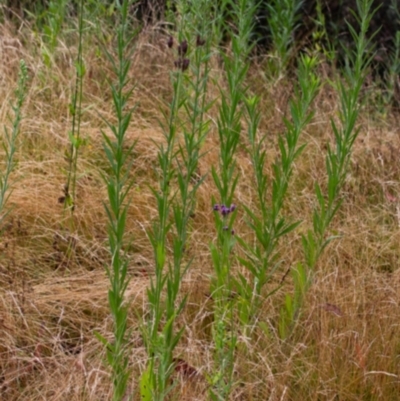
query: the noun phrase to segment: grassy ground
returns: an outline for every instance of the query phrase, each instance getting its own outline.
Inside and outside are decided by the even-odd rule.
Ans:
[[[107,168],[99,129],[105,127],[100,115],[112,118],[109,88],[106,81],[109,69],[95,41],[85,42],[84,55],[87,72],[84,83],[82,135],[88,139],[79,156],[76,209],[72,220],[60,201],[67,174],[68,131],[70,127],[69,103],[74,81],[76,52],[73,35],[60,40],[49,66],[43,62],[41,41],[28,27],[17,33],[8,24],[0,26],[0,95],[3,100],[0,110],[0,123],[8,124],[9,103],[16,85],[19,59],[25,59],[30,75],[30,87],[26,102],[17,158],[17,168],[13,174],[14,190],[10,199],[11,212],[7,219],[0,241],[0,392],[2,400],[109,400],[111,388],[103,347],[93,334],[96,330],[110,339],[112,327],[107,298],[108,281],[103,267],[109,261],[104,203],[107,196],[101,173]],[[330,230],[342,237],[330,244],[319,263],[315,281],[307,296],[305,307],[291,338],[282,342],[276,332],[276,323],[284,294],[291,289],[290,279],[286,277],[282,290],[264,303],[261,318],[271,330],[257,332],[257,341],[248,342],[244,337],[236,358],[234,400],[396,400],[400,391],[400,271],[398,267],[400,254],[400,138],[397,112],[378,114],[364,92],[367,103],[360,120],[360,128],[344,193],[344,202]],[[146,363],[146,354],[139,330],[139,316],[146,312],[146,290],[153,267],[152,254],[146,232],[156,215],[155,200],[148,186],[156,183],[157,149],[154,143],[164,140],[157,121],[171,93],[169,73],[174,63],[166,45],[167,38],[152,28],[141,33],[130,74],[137,84],[132,101],[139,103],[129,130],[129,140],[138,140],[132,172],[135,178],[128,221],[128,231],[134,241],[126,249],[130,262],[131,281],[126,295],[132,303],[129,320],[132,330],[131,346],[132,392],[137,389],[137,380]],[[209,244],[215,237],[211,196],[216,193],[210,174],[198,190],[196,210],[192,218],[187,258],[194,257],[194,262],[183,283],[182,292],[190,296],[178,324],[187,328],[175,355],[184,361],[177,368],[178,385],[173,392],[179,400],[207,400],[207,382],[205,377],[213,361],[210,329],[212,301],[209,292],[212,269]],[[332,140],[330,118],[337,116],[338,101],[332,89],[325,86],[314,102],[315,117],[301,138],[309,144],[296,164],[290,194],[285,205],[285,213],[305,222],[281,246],[283,264],[274,281],[282,280],[288,268],[302,258],[300,236],[311,224],[310,217],[315,198],[313,191],[314,180],[324,180],[324,156],[327,142]],[[276,145],[291,92],[290,80],[270,83],[263,75],[264,65],[260,62],[251,66],[249,82],[252,91],[262,96],[262,130],[268,134],[268,156],[273,162],[277,149]],[[240,177],[235,199],[239,215],[235,225],[237,236],[250,236],[240,204],[250,206],[255,202],[250,161],[242,146],[237,155]],[[199,174],[210,172],[218,157],[218,136],[214,125],[205,145],[209,153],[200,161]],[[320,77],[327,78],[332,72],[321,64]],[[213,74],[218,80],[219,64],[215,60]],[[210,118],[216,118],[216,109],[211,109]],[[210,94],[218,96],[216,85]]]

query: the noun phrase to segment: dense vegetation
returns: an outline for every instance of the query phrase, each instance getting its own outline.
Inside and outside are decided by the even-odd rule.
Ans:
[[[399,336],[400,277],[398,240],[400,236],[400,188],[398,110],[400,55],[400,9],[397,2],[351,1],[214,1],[48,0],[38,1],[8,0],[1,5],[0,76],[3,102],[0,117],[3,126],[0,171],[0,357],[0,400],[383,400],[396,400],[400,391]]]

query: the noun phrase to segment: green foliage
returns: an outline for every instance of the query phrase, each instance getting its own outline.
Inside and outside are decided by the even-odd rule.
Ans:
[[[80,147],[85,144],[86,141],[82,138],[80,134],[82,110],[83,84],[84,75],[86,71],[82,55],[83,51],[82,47],[84,24],[83,22],[84,4],[83,0],[81,0],[80,3],[78,33],[79,31],[78,50],[78,55],[75,66],[76,70],[75,81],[75,85],[70,106],[70,111],[72,118],[72,124],[71,131],[68,132],[70,143],[70,150],[68,155],[69,161],[68,175],[65,193],[65,206],[69,208],[72,213],[74,213],[76,192],[77,166],[79,151]]]
[[[216,239],[208,246],[214,272],[211,283],[213,315],[212,332],[214,365],[207,375],[210,400],[228,400],[235,385],[234,362],[242,338],[251,339],[257,326],[267,337],[270,333],[267,323],[256,324],[265,298],[274,296],[284,284],[272,285],[283,264],[284,240],[294,233],[302,222],[293,220],[284,210],[295,165],[306,148],[300,136],[312,118],[311,106],[320,87],[320,80],[316,73],[319,49],[298,57],[297,79],[284,122],[284,130],[277,140],[278,156],[272,164],[272,175],[267,175],[268,136],[260,133],[262,114],[260,110],[261,97],[251,94],[246,81],[250,65],[251,41],[257,4],[247,0],[224,0],[219,8],[209,0],[192,2],[181,0],[176,3],[177,11],[172,20],[178,29],[170,33],[179,46],[170,50],[176,58],[176,69],[171,72],[172,95],[162,128],[165,140],[158,144],[158,182],[152,190],[157,208],[157,215],[148,234],[153,253],[155,273],[147,290],[148,312],[143,317],[142,331],[148,357],[147,365],[138,380],[141,399],[160,401],[168,398],[174,386],[175,351],[185,331],[176,328],[176,322],[186,304],[186,297],[180,297],[182,280],[193,262],[187,250],[191,235],[190,220],[196,208],[196,194],[206,176],[198,176],[199,163],[204,155],[204,145],[212,124],[207,114],[219,100],[218,116],[216,122],[219,144],[218,164],[211,167],[211,173],[218,195],[214,211]],[[79,42],[74,93],[71,100],[70,163],[65,202],[73,211],[79,149],[85,142],[80,133],[83,89],[82,85],[85,74],[82,43],[84,14],[117,19],[115,55],[105,50],[115,78],[109,78],[115,122],[105,121],[110,131],[103,133],[103,145],[108,169],[104,176],[108,196],[106,206],[110,260],[106,270],[110,283],[108,302],[113,321],[113,337],[110,341],[96,334],[106,349],[107,363],[112,370],[113,400],[126,399],[130,379],[128,311],[125,295],[129,280],[126,252],[126,229],[132,184],[131,171],[135,143],[127,144],[127,134],[134,110],[128,107],[133,91],[129,78],[133,50],[130,19],[131,1],[101,2],[81,0],[79,11]],[[278,335],[283,339],[289,338],[295,327],[321,254],[337,236],[329,235],[329,229],[342,203],[342,191],[350,164],[352,149],[359,133],[357,120],[361,107],[360,99],[366,74],[373,55],[371,41],[366,35],[372,16],[372,0],[357,0],[360,33],[349,25],[356,51],[346,50],[345,76],[334,85],[340,95],[340,110],[337,120],[331,119],[333,143],[328,145],[325,161],[327,182],[315,184],[315,205],[309,230],[301,237],[304,259],[293,266],[285,267],[292,279],[293,291],[286,291],[277,324]],[[293,36],[301,1],[286,0],[269,3],[271,33],[275,48],[272,70],[274,77],[284,74],[293,55]],[[13,170],[27,78],[26,66],[22,61],[11,130],[4,129],[5,172],[0,175],[0,225],[6,215],[5,206],[10,194],[9,178]],[[238,150],[245,143],[252,163],[257,202],[256,207],[242,206],[253,237],[248,242],[234,232],[238,209],[234,203],[240,178],[236,159]],[[49,52],[54,49],[64,24],[69,2],[49,1],[48,8],[41,18]],[[215,47],[219,48],[224,73],[219,82],[219,99],[209,99],[208,88],[212,73],[210,61]],[[396,48],[390,71],[393,84],[399,70],[400,35],[396,35]],[[327,34],[320,1],[319,5],[320,41],[324,40]],[[231,54],[219,47],[225,31],[231,40]],[[236,260],[245,270],[236,274],[233,267]],[[327,58],[332,57],[331,49],[323,49]],[[233,255],[239,245],[242,256]]]
[[[150,313],[146,320],[143,331],[150,363],[149,383],[153,400],[164,400],[174,385],[169,381],[174,369],[173,353],[184,331],[175,329],[175,320],[180,314],[186,302],[185,297],[181,302],[177,301],[182,280],[192,261],[185,261],[185,250],[189,236],[189,220],[195,207],[196,192],[203,180],[202,176],[193,184],[193,177],[197,175],[198,164],[202,156],[202,147],[209,129],[209,123],[205,118],[205,112],[211,107],[206,98],[208,85],[210,50],[210,24],[197,25],[193,22],[200,18],[191,11],[206,13],[210,6],[210,2],[205,0],[196,8],[184,14],[179,22],[177,71],[171,73],[173,95],[165,121],[162,127],[166,143],[158,144],[159,178],[159,189],[152,189],[157,205],[158,217],[149,233],[149,237],[153,248],[156,273],[151,279],[148,294]],[[172,238],[172,256],[168,252],[168,236]],[[160,300],[163,290],[167,291],[165,301]],[[177,190],[172,193],[171,182],[176,183]],[[182,2],[177,5],[180,10],[186,5]],[[171,39],[171,52],[173,52],[173,39]]]
[[[274,0],[267,3],[268,10],[269,12],[268,23],[275,53],[271,59],[269,66],[271,73],[273,77],[279,77],[285,74],[289,62],[293,54],[293,49],[292,45],[294,41],[294,34],[297,27],[297,23],[299,19],[298,12],[303,3],[303,0]]]
[[[172,372],[172,352],[180,337],[180,333],[174,333],[173,323],[177,314],[175,308],[174,302],[179,292],[179,288],[181,275],[180,266],[174,269],[167,259],[167,236],[172,226],[170,221],[171,203],[170,182],[175,174],[173,166],[174,154],[174,147],[176,139],[176,123],[177,113],[182,104],[180,99],[182,80],[182,72],[177,72],[173,78],[173,99],[170,106],[170,115],[167,119],[167,125],[164,129],[166,144],[160,144],[158,158],[161,171],[159,178],[159,190],[152,189],[158,207],[158,220],[154,222],[152,230],[149,235],[154,254],[155,264],[155,278],[150,279],[150,287],[147,292],[149,301],[150,311],[144,330],[146,346],[151,365],[149,382],[153,400],[163,400],[169,391],[168,380]],[[168,287],[167,294],[168,294],[167,305],[161,300],[161,295],[166,286]],[[162,324],[165,317],[166,323]],[[178,252],[183,253],[180,248]],[[183,307],[182,303],[179,309]]]
[[[398,94],[399,85],[398,84],[398,77],[400,73],[400,31],[396,31],[393,41],[393,47],[387,50],[384,60],[384,72],[382,77],[378,76],[375,77],[375,84],[372,89],[371,94],[371,103],[373,103],[374,108],[384,115],[386,116],[392,105],[398,105],[399,101]],[[390,9],[397,24],[400,24],[400,9],[397,1],[391,0]]]
[[[330,38],[327,31],[327,24],[325,16],[323,12],[323,7],[322,0],[316,0],[316,10],[317,16],[314,21],[315,25],[315,29],[312,34],[312,43],[314,51],[318,54],[323,54],[328,61],[333,63],[335,61],[336,53],[335,48],[337,40],[334,40],[334,38]]]
[[[212,166],[212,176],[219,195],[220,203],[214,206],[215,210],[215,225],[217,233],[217,243],[210,246],[215,276],[212,281],[211,290],[214,301],[214,322],[212,330],[215,347],[214,360],[214,370],[210,377],[211,384],[210,391],[210,399],[222,401],[228,399],[233,385],[233,369],[237,336],[234,319],[234,311],[235,307],[232,295],[234,281],[231,272],[231,254],[236,241],[233,227],[236,214],[233,202],[235,191],[239,177],[236,168],[235,156],[241,137],[241,121],[243,114],[242,103],[246,95],[245,81],[249,66],[247,58],[251,52],[250,38],[253,28],[253,19],[256,8],[255,3],[251,1],[242,0],[227,3],[232,11],[233,25],[237,27],[237,32],[230,31],[232,43],[232,57],[222,54],[225,69],[227,90],[221,89],[221,103],[217,122],[220,148],[218,169]]]
[[[355,16],[360,26],[359,34],[349,24],[349,28],[355,43],[356,51],[346,50],[347,60],[345,72],[345,83],[341,79],[337,85],[340,101],[339,124],[332,119],[331,124],[335,140],[335,147],[328,145],[326,160],[326,170],[328,178],[326,195],[324,194],[320,185],[316,182],[315,189],[317,205],[313,212],[313,229],[308,231],[306,235],[302,235],[302,241],[305,260],[305,264],[299,264],[294,277],[295,292],[293,296],[287,296],[285,305],[281,308],[280,333],[283,338],[290,334],[294,321],[298,317],[305,293],[311,284],[314,271],[319,257],[327,246],[336,236],[326,236],[330,225],[343,201],[340,194],[347,175],[353,145],[359,133],[356,123],[361,107],[359,98],[363,83],[373,56],[369,51],[371,39],[367,39],[367,32],[373,14],[372,7],[372,0],[357,0],[358,15]]]
[[[18,83],[15,93],[16,100],[14,104],[10,105],[14,115],[9,117],[11,125],[11,131],[6,127],[4,127],[4,137],[2,142],[2,146],[5,153],[5,169],[0,174],[0,231],[2,228],[4,220],[9,211],[5,210],[7,202],[11,193],[10,177],[15,167],[15,153],[17,149],[17,141],[19,136],[22,117],[22,108],[26,96],[28,75],[26,63],[21,59],[20,64]]]
[[[151,378],[152,376],[151,371],[152,367],[150,363],[142,374],[140,380],[140,396],[141,401],[152,401],[152,394],[151,390],[153,387],[151,384]]]
[[[57,43],[57,40],[63,26],[64,21],[67,13],[68,0],[51,0],[49,2],[47,11],[44,19],[45,21],[43,25],[43,31],[47,39],[50,46],[50,49],[54,49]]]
[[[129,84],[128,74],[131,63],[132,50],[130,47],[133,35],[129,33],[128,12],[131,1],[125,0],[117,5],[117,10],[120,16],[120,21],[116,28],[117,45],[115,58],[111,53],[105,50],[106,55],[116,76],[116,83],[110,83],[113,104],[116,116],[116,123],[106,122],[111,132],[111,137],[102,131],[104,151],[110,166],[110,174],[104,177],[107,188],[108,202],[105,207],[108,218],[108,235],[111,259],[110,266],[105,268],[111,285],[108,294],[109,305],[114,324],[114,338],[112,342],[106,342],[107,348],[107,359],[112,371],[113,393],[113,400],[120,401],[125,395],[129,378],[127,325],[128,307],[124,298],[125,292],[129,282],[128,271],[128,263],[124,250],[125,231],[129,201],[129,191],[133,183],[132,179],[129,174],[132,164],[131,160],[135,143],[126,146],[126,136],[132,116],[133,110],[126,107],[134,88],[127,88]]]
[[[244,275],[239,275],[239,281],[238,285],[241,301],[240,317],[242,326],[247,330],[256,321],[258,312],[263,301],[262,291],[264,287],[271,279],[281,264],[280,256],[277,247],[282,238],[297,228],[300,222],[292,222],[281,214],[282,209],[288,190],[294,163],[304,150],[305,145],[299,145],[300,134],[313,116],[309,109],[319,89],[320,82],[314,70],[317,62],[316,58],[304,55],[299,59],[298,86],[289,104],[290,118],[284,120],[286,128],[284,135],[279,138],[280,158],[272,165],[274,176],[271,183],[265,173],[265,167],[267,159],[265,146],[266,136],[258,138],[258,128],[261,116],[257,110],[259,98],[255,97],[247,99],[246,104],[249,150],[255,176],[255,182],[258,198],[258,211],[245,207],[249,226],[254,232],[256,239],[255,244],[246,242],[241,239],[238,240],[245,252],[246,258],[238,258],[242,264],[249,272],[252,284],[248,284]],[[291,298],[286,296],[286,304],[288,308],[292,308]],[[271,297],[276,289],[266,295]],[[289,309],[289,317],[294,316]]]

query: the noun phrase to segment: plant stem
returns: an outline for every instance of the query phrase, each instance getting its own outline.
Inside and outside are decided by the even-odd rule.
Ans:
[[[105,206],[108,218],[108,234],[111,258],[111,266],[106,268],[111,287],[108,293],[109,305],[114,323],[114,339],[111,343],[97,335],[107,347],[107,360],[112,369],[113,401],[121,401],[126,394],[129,377],[128,360],[128,346],[127,329],[128,307],[125,300],[125,292],[129,282],[128,271],[128,262],[124,252],[125,228],[129,203],[128,196],[133,180],[130,176],[133,152],[135,142],[126,147],[126,137],[133,110],[126,107],[134,88],[127,89],[129,82],[128,72],[131,64],[132,52],[129,48],[132,38],[129,33],[128,13],[130,0],[124,0],[116,6],[120,16],[120,22],[116,29],[117,33],[117,55],[115,60],[112,54],[105,50],[117,79],[116,84],[110,83],[114,108],[117,119],[115,125],[110,122],[106,122],[112,134],[110,138],[106,133],[102,132],[105,153],[110,166],[111,173],[104,177],[107,186],[108,202]]]
[[[9,211],[4,211],[9,197],[11,193],[11,186],[9,182],[11,174],[14,170],[15,164],[14,156],[17,149],[17,142],[20,131],[20,127],[22,118],[22,108],[26,95],[28,74],[25,62],[21,60],[17,87],[15,93],[16,97],[16,101],[14,105],[10,105],[14,114],[13,118],[10,118],[12,126],[11,132],[8,131],[7,127],[4,127],[5,135],[5,141],[2,145],[6,155],[5,166],[6,164],[5,170],[0,176],[0,229],[2,228],[3,222]]]
[[[72,123],[71,132],[69,133],[70,143],[69,163],[67,184],[65,190],[65,206],[69,208],[73,214],[75,208],[76,192],[77,166],[79,149],[81,145],[80,130],[81,124],[82,108],[83,86],[83,79],[85,71],[82,54],[83,26],[83,15],[84,11],[83,0],[80,0],[78,30],[79,34],[78,45],[78,55],[76,65],[75,86],[70,107],[70,111],[72,115]]]

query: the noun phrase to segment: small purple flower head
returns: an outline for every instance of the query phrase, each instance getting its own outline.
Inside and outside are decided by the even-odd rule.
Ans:
[[[184,71],[189,67],[190,60],[186,58],[182,60],[181,70]]]
[[[174,43],[173,36],[169,36],[169,38],[167,42],[167,44],[168,48],[172,48]]]
[[[223,217],[225,217],[236,210],[236,205],[232,203],[230,207],[228,207],[224,204],[216,204],[213,206],[213,210],[215,211],[219,211]]]
[[[184,56],[187,52],[188,48],[188,42],[185,40],[183,40],[178,47],[178,53],[180,56]]]
[[[182,70],[180,71],[185,71],[188,67],[190,62],[188,58],[187,60],[185,57],[185,59],[181,59],[175,60],[174,64],[176,68],[178,68]]]
[[[221,208],[221,213],[223,217],[224,215],[224,217],[228,215],[230,212],[230,208],[229,208],[224,205],[222,205]]]
[[[232,236],[235,235],[235,230],[233,229],[232,228],[231,233]]]

